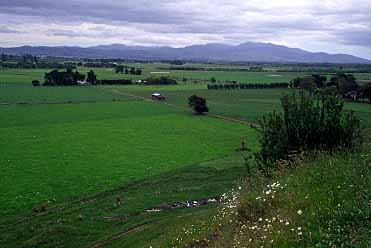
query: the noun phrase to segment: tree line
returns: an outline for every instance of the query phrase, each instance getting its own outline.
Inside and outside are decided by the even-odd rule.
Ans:
[[[69,68],[64,71],[60,71],[56,69],[44,74],[44,81],[43,86],[73,86],[90,84],[91,85],[129,85],[133,84],[154,85],[173,85],[178,84],[176,80],[166,77],[152,77],[142,80],[135,81],[128,79],[112,79],[108,80],[106,79],[98,80],[96,75],[92,69],[86,75],[82,74],[76,70],[71,69],[73,68]],[[32,83],[33,86],[40,86],[41,84],[39,80],[33,80]]]
[[[43,86],[75,86],[80,84],[83,82],[85,83],[96,84],[97,80],[97,76],[95,74],[92,70],[88,72],[86,76],[82,74],[76,70],[75,71],[71,68],[69,68],[65,71],[60,71],[56,69],[48,73],[45,73]],[[33,86],[39,86],[41,85],[39,81],[37,80],[33,80],[32,83]]]
[[[242,84],[242,83],[222,84],[208,84],[207,87],[210,90],[230,90],[249,89],[257,89],[276,88],[287,88],[289,87],[289,83],[282,82],[280,83],[270,83],[264,84],[260,83]]]
[[[330,78],[330,80],[325,76],[314,74],[310,76],[295,78],[290,83],[290,88],[303,89],[313,91],[323,90],[335,92],[340,95],[345,99],[352,101],[356,101],[368,99],[371,103],[371,83],[360,86],[353,74],[337,73]]]
[[[116,65],[115,70],[116,73],[119,73],[124,74],[124,73],[128,75],[128,74],[133,75],[140,75],[142,74],[142,70],[138,68],[132,67],[129,68],[129,67],[122,65]]]

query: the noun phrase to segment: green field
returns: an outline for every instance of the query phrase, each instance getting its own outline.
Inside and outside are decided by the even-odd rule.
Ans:
[[[54,103],[68,103],[72,102],[76,103],[89,102],[104,102],[111,101],[119,100],[121,101],[129,99],[122,95],[115,93],[111,91],[107,91],[100,89],[96,87],[31,87],[27,85],[13,85],[1,86],[0,84],[0,103],[19,104],[31,104]]]
[[[122,103],[63,105],[1,107],[1,143],[6,145],[2,147],[2,155],[0,162],[3,166],[1,186],[1,214],[24,210],[30,210],[34,204],[53,199],[60,201],[67,197],[104,189],[109,189],[122,183],[140,179],[165,171],[228,154],[238,147],[240,136],[249,136],[255,145],[256,137],[255,131],[243,126],[209,118],[193,116],[189,113],[159,104],[135,101]]]
[[[258,132],[247,123],[257,123],[257,119],[265,113],[280,108],[280,97],[286,93],[290,93],[290,89],[218,90],[206,90],[206,84],[211,77],[221,80],[235,80],[248,83],[263,83],[287,81],[302,74],[268,72],[173,71],[166,75],[180,79],[187,76],[188,82],[173,86],[143,86],[31,87],[31,81],[35,79],[42,80],[45,70],[0,70],[0,140],[1,144],[0,213],[0,247],[150,247],[173,247],[184,227],[197,226],[206,227],[218,209],[217,203],[193,208],[165,209],[160,212],[149,212],[145,210],[182,201],[194,201],[218,197],[240,183],[240,179],[245,176],[244,158],[246,153],[236,151],[243,136],[246,140],[248,147],[254,150],[258,149]],[[167,64],[132,64],[144,70],[143,76],[122,75],[108,69],[94,69],[99,79],[115,79],[126,78],[139,79],[151,76],[151,72],[166,71]],[[246,124],[205,116],[194,115],[187,107],[187,98],[193,94],[206,97],[211,113],[247,122]],[[369,104],[347,103],[346,108],[354,111],[361,117],[364,127],[371,128],[371,108]],[[154,92],[160,92],[166,96],[166,103],[145,100]],[[206,229],[197,230],[197,235],[207,234],[212,230]],[[90,69],[83,68],[82,73]]]
[[[38,80],[43,83],[45,73],[50,72],[52,69],[0,69],[0,85],[9,84],[23,84],[31,86],[32,80]],[[114,72],[114,69],[98,68],[92,68],[97,76],[97,79],[140,79],[147,75],[138,76],[134,75],[118,74]],[[78,69],[81,73],[85,74],[91,69],[87,68],[81,68]]]
[[[150,97],[151,93],[157,91],[163,93],[167,98],[167,102],[181,106],[186,107],[188,103],[187,98],[193,94],[201,96],[207,99],[208,104],[212,113],[218,114],[254,123],[256,123],[260,116],[275,109],[280,110],[280,97],[284,94],[289,94],[293,91],[289,89],[261,89],[239,90],[209,90],[185,85],[186,86],[151,86],[145,87],[135,86],[107,87],[118,91],[125,92],[144,97]],[[363,128],[371,128],[371,106],[367,103],[354,103],[350,102],[345,104],[346,110],[353,110],[361,119]]]

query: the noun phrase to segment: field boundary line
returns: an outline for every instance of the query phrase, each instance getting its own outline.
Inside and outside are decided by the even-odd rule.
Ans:
[[[220,119],[226,121],[237,123],[245,125],[248,125],[253,128],[259,128],[261,127],[257,124],[251,122],[245,121],[238,119],[224,116],[216,114],[208,113],[204,113],[205,115],[213,118]],[[159,101],[155,101],[149,98],[144,97],[135,95],[121,90],[113,89],[112,92],[119,94],[121,94],[146,101],[154,102],[158,102]],[[185,110],[190,111],[193,109],[182,106],[165,102],[162,103],[165,105],[171,106],[176,108]]]

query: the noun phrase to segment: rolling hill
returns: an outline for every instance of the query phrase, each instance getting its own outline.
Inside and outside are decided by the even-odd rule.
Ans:
[[[242,44],[234,46],[230,45],[213,43],[201,45],[193,45],[180,48],[166,47],[160,47],[128,46],[120,44],[94,46],[85,48],[76,46],[72,47],[66,46],[51,47],[43,46],[27,46],[8,48],[0,48],[0,53],[20,55],[25,54],[64,57],[99,58],[119,58],[145,60],[181,60],[204,61],[218,61],[241,62],[287,62],[310,63],[371,63],[371,61],[366,59],[350,55],[344,54],[313,53],[301,49],[266,43],[247,42]]]

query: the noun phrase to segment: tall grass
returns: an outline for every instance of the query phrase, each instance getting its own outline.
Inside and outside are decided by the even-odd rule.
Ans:
[[[220,228],[216,229],[214,234],[207,237],[208,241],[206,246],[197,242],[192,243],[191,247],[369,247],[370,243],[371,203],[371,153],[369,150],[361,153],[329,155],[325,153],[316,153],[307,158],[297,161],[297,167],[293,172],[283,169],[276,171],[270,180],[260,175],[246,180],[240,190],[233,194],[238,196],[227,199],[227,206],[222,206],[218,218]]]

